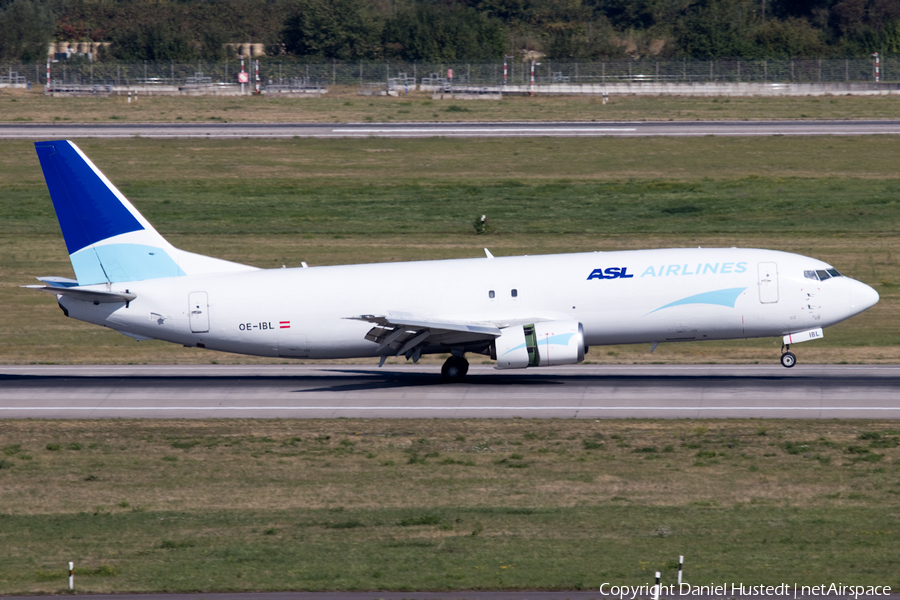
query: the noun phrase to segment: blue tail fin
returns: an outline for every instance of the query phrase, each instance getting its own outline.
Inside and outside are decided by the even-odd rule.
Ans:
[[[171,246],[81,151],[69,140],[37,142],[35,146],[79,285],[136,281],[200,273],[245,270],[249,267],[181,251]]]

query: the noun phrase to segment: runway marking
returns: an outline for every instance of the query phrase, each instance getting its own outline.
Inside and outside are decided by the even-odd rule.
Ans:
[[[636,131],[636,128],[612,128],[580,127],[564,128],[560,127],[542,128],[503,127],[491,128],[477,128],[461,127],[431,128],[423,127],[421,128],[395,128],[373,129],[350,128],[342,129],[336,128],[332,129],[332,133],[497,133],[534,132],[627,132]]]
[[[591,410],[687,411],[729,410],[750,411],[757,410],[788,411],[794,410],[801,411],[842,411],[846,410],[895,411],[900,410],[900,406],[880,407],[869,407],[789,406],[760,406],[756,407],[732,406],[677,407],[665,406],[489,406],[360,406],[356,407],[346,406],[261,406],[251,407],[239,406],[143,407],[87,406],[77,407],[0,407],[1,411],[59,411],[64,410],[81,411],[96,410],[119,411],[214,411],[277,410],[310,411],[318,410],[345,411],[395,410],[410,411],[453,411],[466,410],[475,411],[488,410],[501,411],[574,410],[578,411]]]

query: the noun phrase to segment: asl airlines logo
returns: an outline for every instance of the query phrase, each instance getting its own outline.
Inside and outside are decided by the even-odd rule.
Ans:
[[[608,279],[631,278],[635,275],[627,273],[627,267],[611,267],[604,269],[594,269],[587,278],[587,280],[598,279]]]

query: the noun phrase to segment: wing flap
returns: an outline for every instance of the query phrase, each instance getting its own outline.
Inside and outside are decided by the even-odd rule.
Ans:
[[[378,354],[383,356],[394,355],[405,355],[416,362],[425,346],[438,344],[454,345],[494,339],[501,335],[500,327],[491,323],[441,320],[419,317],[405,313],[392,313],[388,315],[361,315],[345,318],[370,323],[375,326],[367,332],[365,339],[379,344]]]

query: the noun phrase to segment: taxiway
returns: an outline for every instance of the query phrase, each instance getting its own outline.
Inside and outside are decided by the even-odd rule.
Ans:
[[[141,124],[115,123],[78,124],[74,123],[22,124],[0,124],[0,139],[34,139],[125,138],[139,136],[145,138],[199,138],[222,139],[259,138],[329,138],[378,137],[401,138],[442,137],[639,137],[652,136],[689,137],[693,136],[856,135],[900,134],[900,120],[793,121],[690,121],[588,122],[382,123],[326,124],[302,123],[147,123]]]

